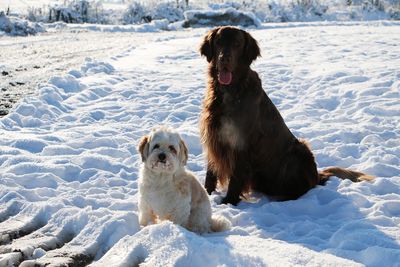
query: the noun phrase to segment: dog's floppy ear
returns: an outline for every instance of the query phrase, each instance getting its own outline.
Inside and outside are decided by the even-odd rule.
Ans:
[[[149,140],[148,136],[143,136],[145,137],[142,137],[139,143],[138,148],[137,148],[141,155],[142,162],[143,162],[147,159],[149,151],[149,146],[148,142]]]
[[[208,62],[211,62],[214,55],[213,46],[213,40],[216,34],[216,33],[219,29],[219,27],[218,27],[211,30],[204,36],[204,37],[203,41],[200,46],[200,54],[204,56],[206,56]]]
[[[179,146],[180,153],[179,157],[182,164],[182,165],[186,165],[188,158],[188,150],[186,145],[184,141],[181,138]]]
[[[243,57],[246,63],[249,65],[258,57],[261,56],[260,51],[260,49],[256,40],[247,32],[242,30],[243,33],[245,38],[245,45],[243,53]]]

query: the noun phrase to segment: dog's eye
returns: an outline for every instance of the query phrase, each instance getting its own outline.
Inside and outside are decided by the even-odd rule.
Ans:
[[[176,153],[177,152],[174,146],[170,145],[172,146],[169,146],[169,148],[172,153]]]
[[[158,149],[160,147],[159,144],[155,144],[157,145],[154,145],[153,150],[156,149]]]

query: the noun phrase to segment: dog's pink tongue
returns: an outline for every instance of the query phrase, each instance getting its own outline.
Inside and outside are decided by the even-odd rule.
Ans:
[[[219,83],[225,85],[229,85],[231,83],[232,79],[232,73],[228,71],[223,70],[218,73],[218,79]]]

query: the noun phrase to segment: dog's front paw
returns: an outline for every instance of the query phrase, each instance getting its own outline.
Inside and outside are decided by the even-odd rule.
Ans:
[[[235,206],[240,202],[240,198],[238,197],[236,198],[227,196],[223,198],[221,202],[221,204],[231,204]]]

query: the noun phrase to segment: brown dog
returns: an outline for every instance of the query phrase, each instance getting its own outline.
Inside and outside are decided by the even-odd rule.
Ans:
[[[361,173],[336,167],[329,168],[318,173],[314,157],[311,151],[305,142],[297,139],[289,130],[279,112],[264,91],[257,73],[250,68],[250,64],[260,55],[260,50],[255,39],[248,32],[232,27],[220,27],[212,30],[205,36],[200,48],[200,53],[206,57],[209,63],[208,72],[208,85],[203,105],[200,124],[201,138],[207,154],[208,165],[205,186],[209,194],[216,189],[218,180],[222,185],[229,181],[227,194],[222,202],[236,205],[244,193],[252,189],[283,200],[296,199],[318,184],[324,184],[330,176],[334,175],[344,179],[350,179],[354,181],[369,180],[373,177]]]

